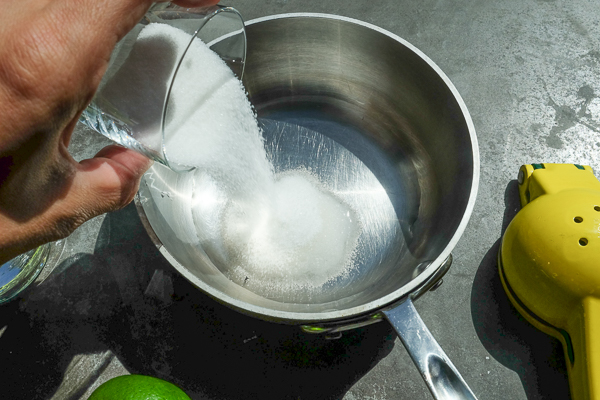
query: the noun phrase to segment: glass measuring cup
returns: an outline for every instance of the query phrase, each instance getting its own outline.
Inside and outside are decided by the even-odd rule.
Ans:
[[[171,89],[176,78],[179,68],[186,59],[187,50],[194,40],[201,40],[220,56],[240,80],[243,74],[246,52],[246,40],[244,22],[240,14],[234,8],[223,6],[184,8],[168,3],[158,3],[153,6],[144,17],[117,45],[111,56],[109,66],[91,103],[82,114],[80,121],[117,143],[134,150],[176,171],[187,170],[188,167],[169,162],[164,146],[166,110]],[[147,36],[143,30],[153,24],[165,24],[180,31],[176,37]],[[181,33],[189,35],[189,43],[181,45]]]

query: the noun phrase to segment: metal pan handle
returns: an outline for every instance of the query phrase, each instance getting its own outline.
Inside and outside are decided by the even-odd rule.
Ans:
[[[389,310],[382,312],[395,329],[413,361],[419,370],[434,398],[439,400],[468,399],[477,400],[475,396],[457,370],[431,334],[416,310],[410,298]]]

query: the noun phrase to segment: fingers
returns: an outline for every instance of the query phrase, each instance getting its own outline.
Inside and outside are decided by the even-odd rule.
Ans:
[[[151,160],[136,152],[117,145],[110,145],[103,149],[93,158],[84,160],[77,164],[74,173],[65,186],[62,196],[54,201],[53,206],[44,213],[44,225],[53,229],[50,233],[52,240],[67,236],[84,222],[98,215],[123,208],[132,201],[138,189],[141,178],[146,171],[152,164]]]
[[[33,194],[42,199],[43,210],[32,215],[11,214],[12,209],[4,210],[0,207],[0,225],[3,229],[0,233],[0,263],[42,244],[66,237],[87,220],[103,213],[119,209],[130,203],[138,189],[140,180],[145,171],[152,165],[152,161],[135,152],[113,144],[102,150],[93,158],[77,163],[73,160],[74,172],[63,176],[54,194],[39,192]],[[22,199],[22,207],[28,208],[28,201],[36,206],[35,198]]]
[[[0,225],[2,229],[0,236],[0,263],[10,259],[41,244],[66,237],[84,222],[100,214],[121,208],[130,203],[138,189],[141,177],[152,163],[149,159],[135,152],[113,144],[99,152],[94,158],[82,161],[74,174],[65,184],[63,189],[44,212],[25,219],[15,219],[0,209]]]
[[[152,161],[136,152],[117,145],[110,145],[103,149],[93,158],[81,161],[63,198],[55,203],[52,209],[47,213],[48,225],[54,227],[53,235],[57,238],[67,236],[84,222],[98,215],[123,208],[132,201],[139,187],[141,178],[148,168],[152,165]]]
[[[178,0],[172,2],[182,7],[199,7],[216,5],[220,1],[218,0]]]
[[[103,149],[93,158],[80,162],[78,172],[76,173],[71,194],[79,204],[75,206],[84,210],[85,215],[98,215],[102,213],[119,209],[130,203],[138,189],[141,177],[152,164],[151,160],[136,152],[117,145],[112,145]]]

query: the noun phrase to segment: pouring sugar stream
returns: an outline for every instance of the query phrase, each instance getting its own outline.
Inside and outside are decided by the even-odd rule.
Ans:
[[[290,292],[316,289],[348,273],[352,268],[356,244],[360,230],[360,224],[352,207],[326,189],[308,169],[301,168],[283,173],[276,173],[266,151],[263,136],[251,104],[248,100],[243,85],[221,59],[200,40],[194,40],[189,47],[171,90],[166,116],[164,146],[170,162],[193,167],[192,171],[184,173],[193,175],[191,189],[194,205],[191,210],[200,240],[209,251],[209,256],[227,267],[227,274],[230,279],[252,289],[253,282],[262,282],[256,287],[265,287],[277,292]],[[149,24],[138,37],[146,46],[153,41],[163,46],[167,43],[175,54],[183,52],[191,39],[188,34],[164,24]],[[203,191],[208,185],[224,204],[215,215],[206,215],[207,210],[203,206]],[[221,237],[218,242],[208,243],[202,237],[202,227],[208,221],[221,225]]]

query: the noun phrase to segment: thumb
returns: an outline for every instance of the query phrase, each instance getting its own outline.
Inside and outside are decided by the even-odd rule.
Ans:
[[[64,190],[58,190],[58,195],[51,195],[51,200],[43,211],[27,218],[15,219],[0,211],[0,223],[4,234],[0,236],[0,264],[26,251],[44,243],[66,237],[84,222],[98,215],[124,207],[133,199],[138,188],[142,175],[152,165],[152,161],[138,153],[113,144],[103,149],[93,158],[77,163],[71,159],[75,166],[75,172],[65,181]]]
[[[132,150],[116,145],[111,145],[101,150],[94,158],[81,161],[73,182],[70,194],[79,205],[80,210],[90,217],[122,208],[132,201],[139,187],[140,181],[142,176],[152,164],[151,160]]]

